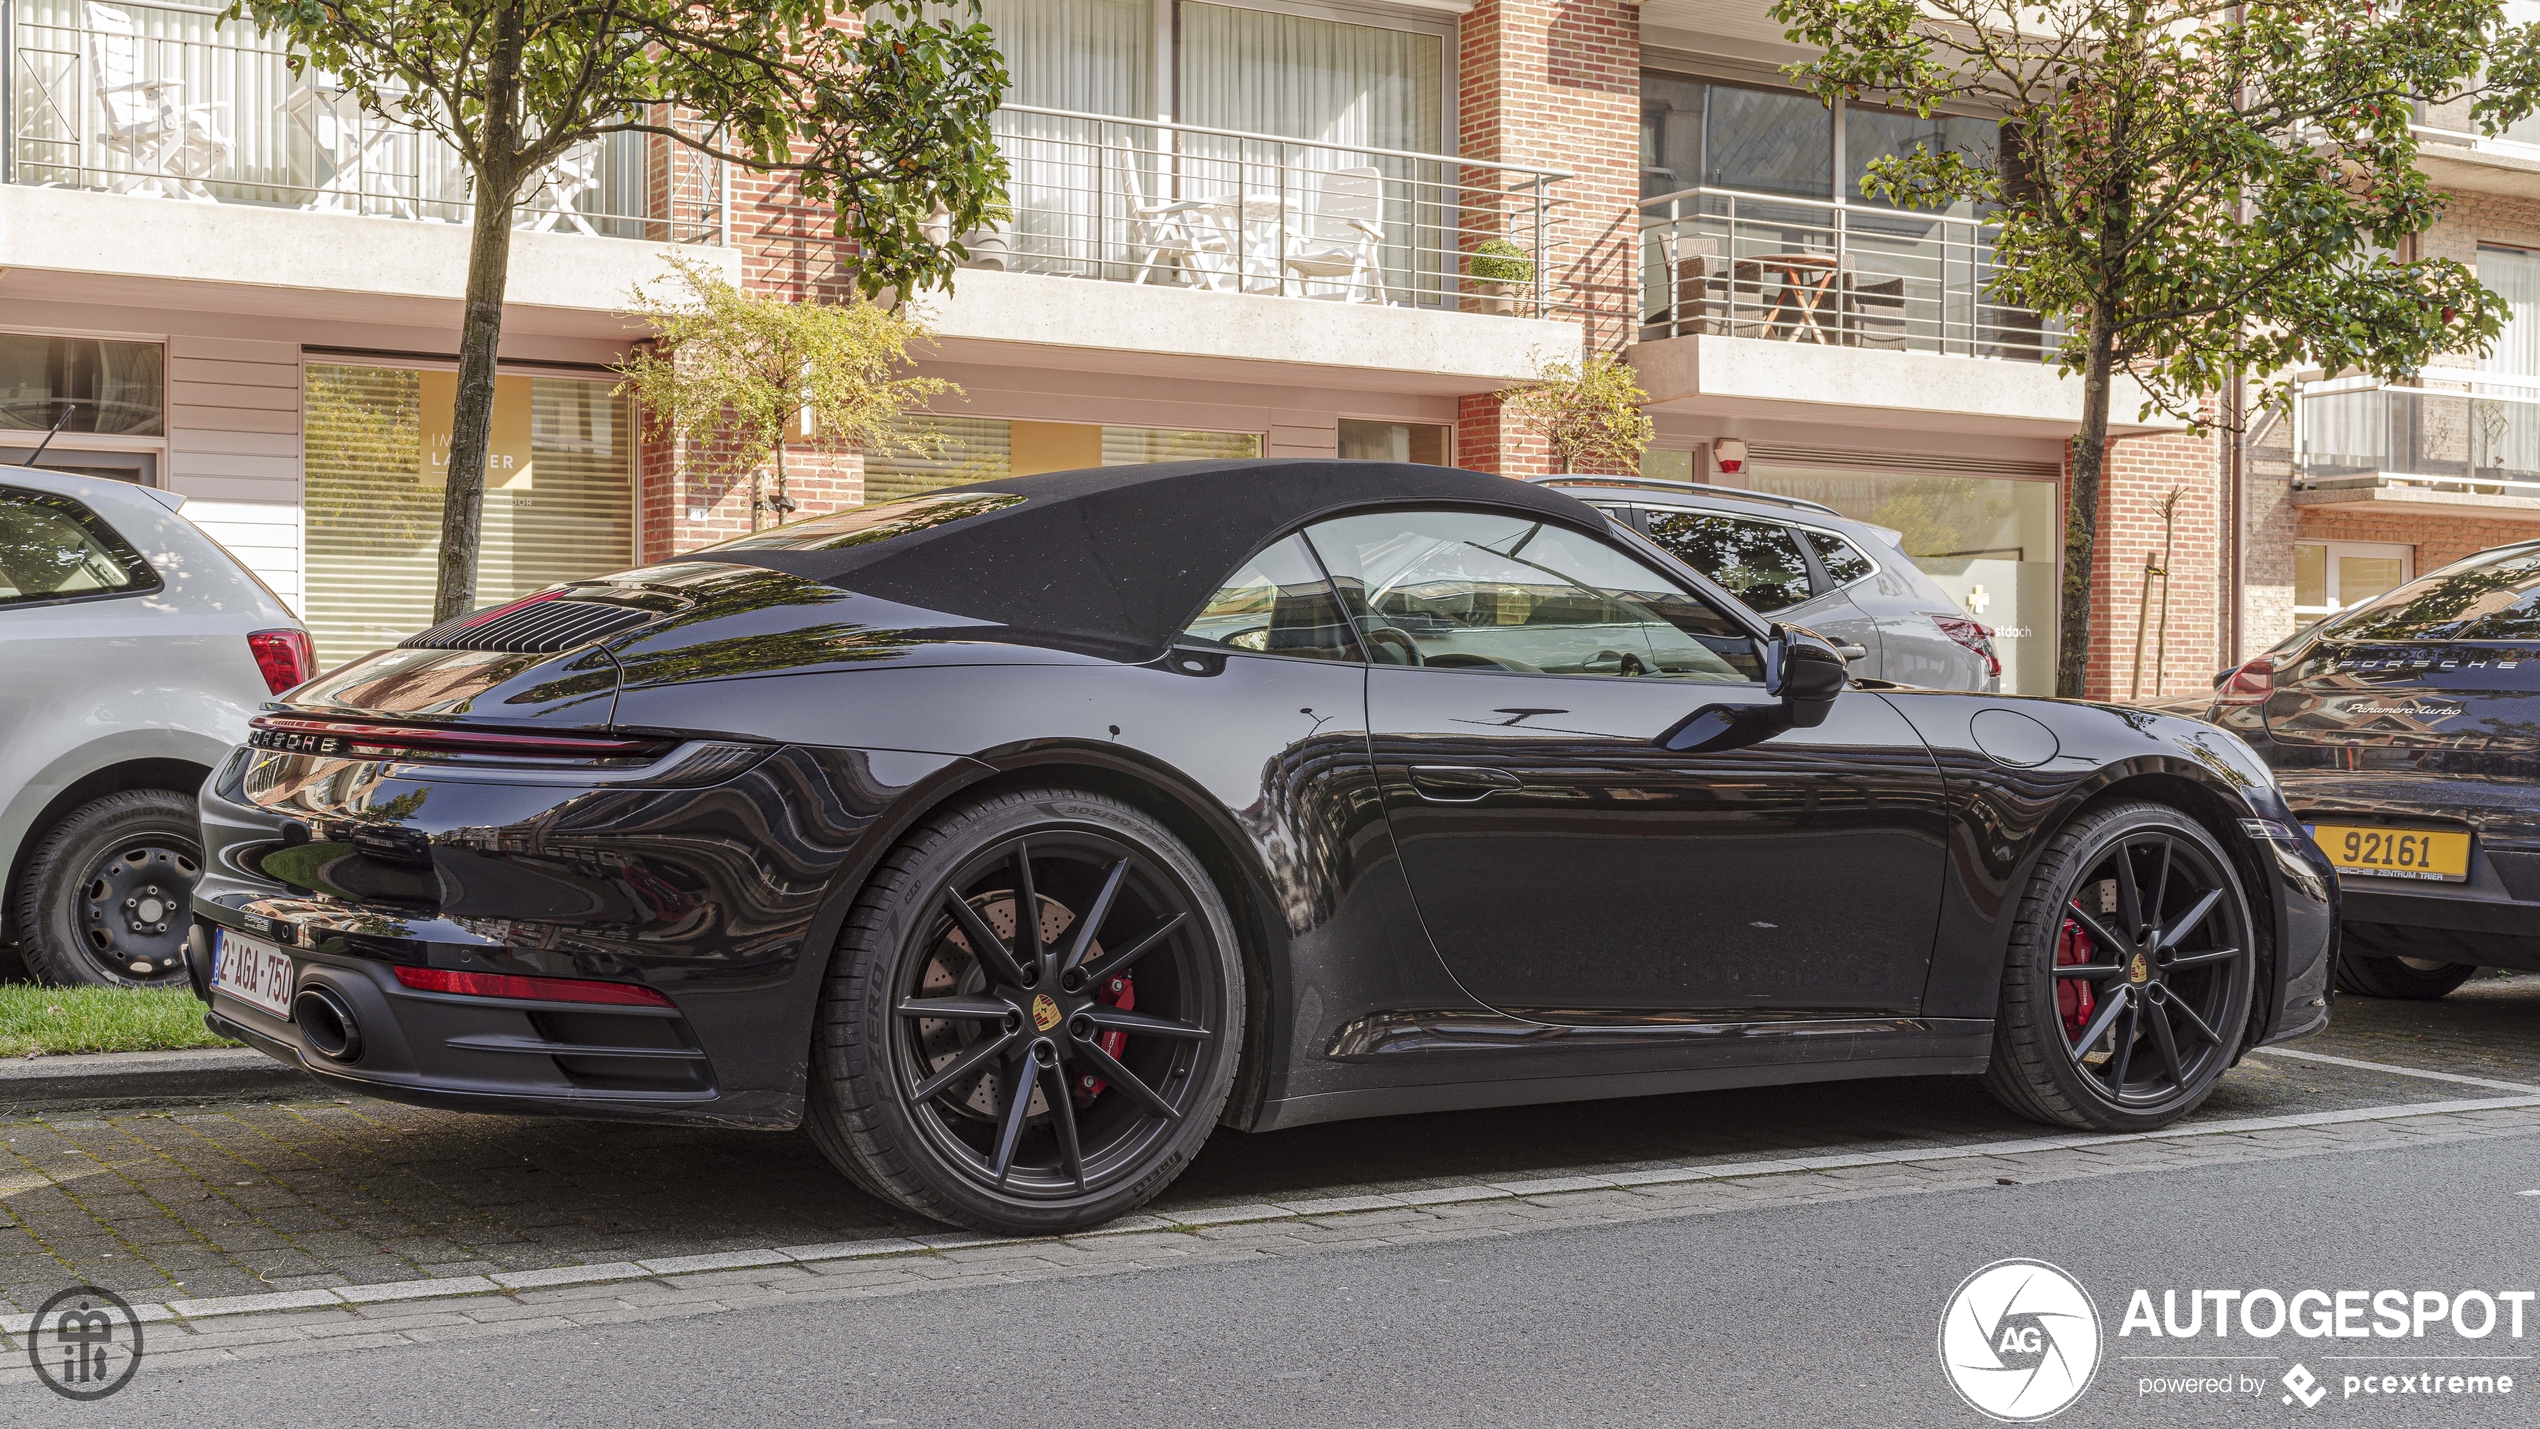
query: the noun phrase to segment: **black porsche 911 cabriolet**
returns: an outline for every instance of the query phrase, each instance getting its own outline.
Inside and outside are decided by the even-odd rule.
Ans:
[[[1837,1078],[1974,1073],[2018,1113],[2079,1128],[2148,1129],[2184,1115],[2245,1049],[2323,1025],[2336,926],[2335,877],[2245,745],[2216,727],[2118,708],[1857,683],[1824,640],[1765,621],[1627,529],[1558,490],[1452,469],[1368,462],[1240,460],[1042,474],[827,515],[452,621],[301,687],[269,709],[201,795],[207,854],[187,963],[214,1027],[350,1089],[448,1107],[806,1128],[848,1176],[901,1207],[970,1226],[1036,1233],[1100,1222],[1156,1195],[1220,1123],[1260,1131],[1331,1118]]]

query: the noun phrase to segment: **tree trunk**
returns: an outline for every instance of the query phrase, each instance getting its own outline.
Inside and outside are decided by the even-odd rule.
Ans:
[[[488,94],[480,161],[474,174],[473,222],[444,498],[433,620],[435,624],[467,614],[475,605],[483,497],[490,442],[513,213],[522,176],[512,159],[520,144],[515,119],[525,34],[518,9],[507,8],[497,16],[495,45],[489,59]]]
[[[2056,695],[2081,699],[2085,691],[2091,638],[2090,605],[2098,510],[2107,446],[2116,339],[2114,323],[2102,308],[2092,311],[2084,375],[2084,410],[2081,428],[2072,441],[2063,556],[2063,574]]]

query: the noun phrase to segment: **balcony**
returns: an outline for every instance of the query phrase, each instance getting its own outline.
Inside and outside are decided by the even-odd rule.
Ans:
[[[1656,411],[1853,423],[1874,412],[1880,425],[2058,438],[2079,428],[2080,386],[2051,365],[2063,337],[2059,323],[1995,298],[1994,228],[1976,219],[1705,187],[1653,197],[1641,203],[1641,341],[1631,354]],[[2144,397],[2132,379],[2119,378],[2111,430],[2118,436],[2177,429],[2167,418],[2138,418]]]
[[[2423,379],[2442,386],[2393,386],[2355,377],[2308,383],[2298,389],[2294,405],[2295,501],[2296,506],[2540,521],[2540,379],[2505,374],[2429,369]]]
[[[423,129],[365,113],[350,91],[319,70],[292,74],[284,45],[242,21],[223,21],[217,8],[173,3],[98,3],[94,0],[14,0],[7,58],[9,130],[5,180],[12,184],[465,225],[471,218],[470,180],[457,154]],[[614,135],[566,154],[544,172],[517,222],[525,229],[676,243],[718,242],[724,235],[724,166],[653,135]]]
[[[1560,171],[1010,104],[993,121],[1010,168],[1009,211],[987,228],[958,236],[972,255],[951,296],[928,298],[924,310],[955,361],[1044,362],[1051,347],[1117,351],[1115,370],[1294,381],[1349,368],[1398,391],[1467,392],[1533,375],[1541,356],[1575,354],[1581,338],[1547,258],[1561,243]]]

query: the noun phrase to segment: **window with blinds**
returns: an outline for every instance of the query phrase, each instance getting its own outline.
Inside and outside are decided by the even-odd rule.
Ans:
[[[889,502],[946,487],[1004,479],[1016,471],[1015,423],[1002,419],[910,414],[896,423],[896,449],[866,458],[865,503]],[[1104,426],[1099,429],[1100,464],[1107,466],[1171,461],[1256,457],[1263,451],[1261,434]],[[1043,437],[1050,428],[1092,433],[1091,425],[1025,423]],[[1025,462],[1024,471],[1050,469]]]
[[[443,491],[420,477],[424,422],[421,375],[414,370],[314,364],[307,368],[305,414],[307,621],[323,668],[400,641],[429,626],[437,569]],[[633,565],[632,411],[609,382],[537,376],[529,380],[531,474],[527,482],[487,489],[482,518],[476,603],[481,607],[517,598],[556,582],[604,574]]]

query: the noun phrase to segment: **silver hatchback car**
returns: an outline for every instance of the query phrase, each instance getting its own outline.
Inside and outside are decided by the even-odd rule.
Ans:
[[[299,620],[264,585],[178,510],[181,497],[118,480],[0,465],[0,871],[0,943],[13,943],[28,972],[51,983],[130,986],[181,982],[189,898],[202,853],[195,794],[207,776],[240,743],[259,704],[314,675],[310,642]]]
[[[1923,688],[1999,693],[2001,666],[1990,629],[1971,618],[1903,552],[1897,531],[1851,519],[1812,501],[1723,487],[1600,476],[1534,477],[1605,511],[1775,621],[1802,626],[1838,644],[1856,676]]]

